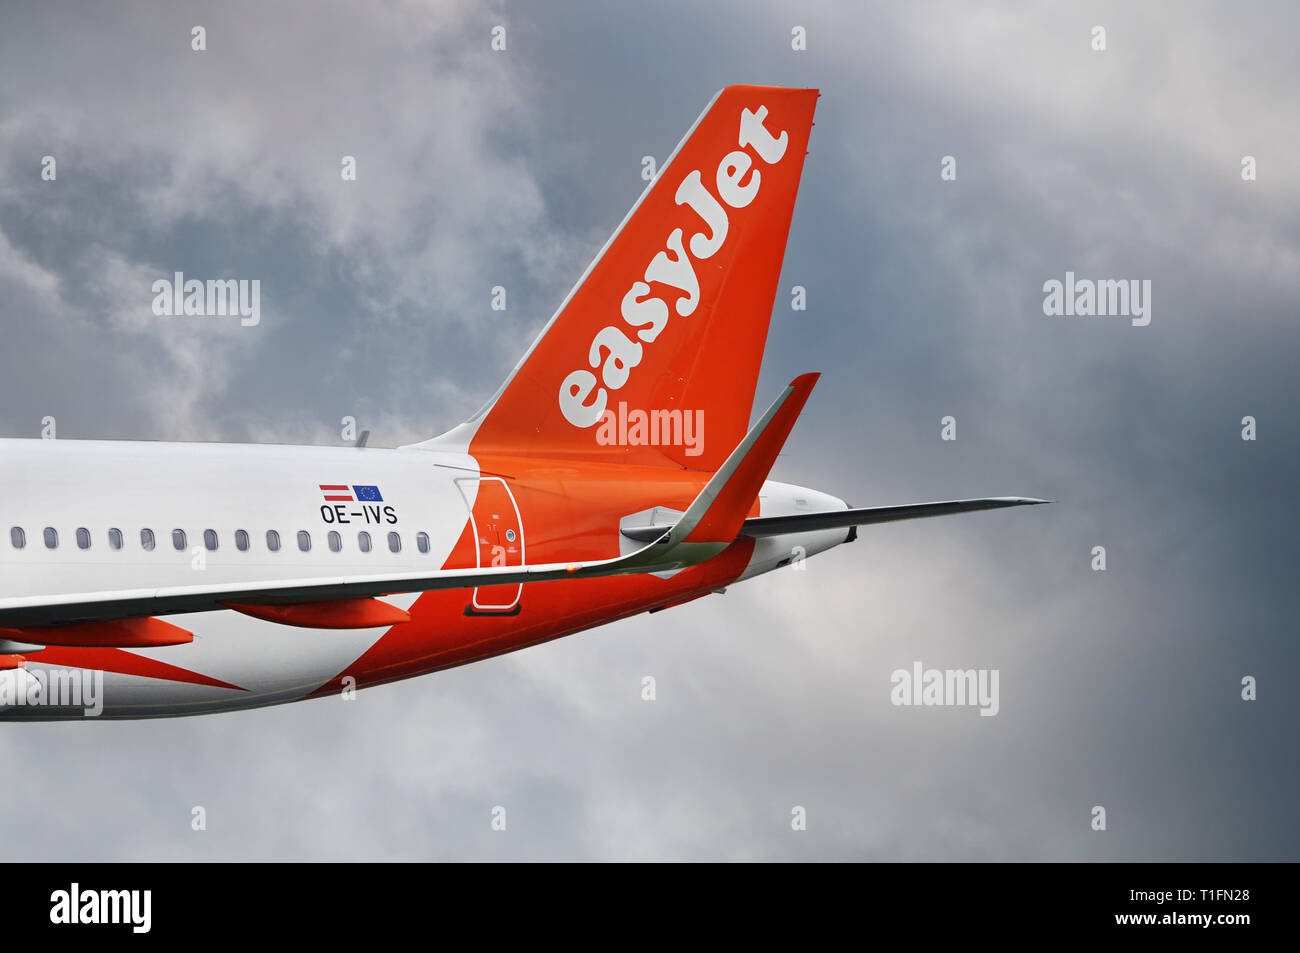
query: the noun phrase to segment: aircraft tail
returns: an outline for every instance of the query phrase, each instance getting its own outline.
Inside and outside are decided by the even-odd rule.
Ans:
[[[732,85],[716,95],[490,403],[472,420],[428,445],[460,444],[471,453],[528,453],[664,464],[715,471],[746,434],[818,92],[814,90]]]

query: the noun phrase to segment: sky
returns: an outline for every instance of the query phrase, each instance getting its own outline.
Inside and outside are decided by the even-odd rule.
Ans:
[[[1296,368],[1300,289],[1300,90],[1293,48],[1300,12],[1289,3],[711,3],[436,3],[2,4],[0,49],[0,436],[35,437],[53,416],[58,437],[338,444],[344,415],[391,447],[449,430],[491,395],[641,192],[643,156],[664,160],[716,90],[735,82],[821,89],[758,389],[758,412],[799,372],[824,374],[772,475],[867,506],[991,495],[1048,497],[1054,505],[863,528],[856,543],[668,612],[638,617],[489,661],[337,698],[193,719],[0,725],[6,779],[0,830],[7,860],[1298,860],[1297,677]],[[152,281],[175,273],[260,278],[261,323],[154,316]],[[913,666],[998,671],[1000,711],[892,705],[891,674]],[[1151,281],[1150,321],[1044,314],[1044,282],[1076,277]],[[341,156],[356,157],[357,181],[341,181]],[[507,288],[507,310],[491,310],[492,287]],[[791,308],[793,286],[806,288],[807,310]],[[205,27],[206,50],[191,50],[193,26]]]

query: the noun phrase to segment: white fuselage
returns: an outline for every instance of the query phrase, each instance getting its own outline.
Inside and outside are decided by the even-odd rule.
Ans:
[[[480,475],[477,460],[465,454],[424,449],[370,449],[259,445],[0,439],[0,596],[49,596],[220,583],[260,583],[328,576],[419,571],[444,567],[467,527]],[[319,630],[275,624],[229,610],[166,617],[195,634],[192,643],[158,648],[96,650],[95,659],[107,652],[132,671],[104,671],[103,715],[132,717],[187,714],[292,701],[310,695],[362,657],[385,633],[388,627]],[[843,529],[759,539],[737,579],[748,578],[789,561],[792,552],[811,555],[845,540]],[[761,496],[762,516],[845,506],[826,494],[768,481]],[[0,718],[80,717],[83,712],[67,705],[0,704]],[[69,651],[50,650],[60,662],[42,663],[40,651],[30,654],[25,679],[71,664]],[[197,678],[139,674],[136,659],[164,663]],[[329,501],[323,486],[344,486],[351,501]],[[36,649],[13,638],[0,641],[0,653]],[[419,594],[387,596],[387,602],[408,610]],[[529,512],[518,529],[521,560],[528,541]],[[353,488],[375,488],[376,501],[359,500]],[[12,669],[0,678],[23,679],[23,669]],[[278,550],[268,543],[269,532],[278,533]],[[363,550],[361,533],[369,535],[369,551]]]

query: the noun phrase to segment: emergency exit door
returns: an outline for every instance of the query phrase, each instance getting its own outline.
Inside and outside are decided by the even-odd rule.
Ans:
[[[472,532],[476,541],[477,568],[523,566],[525,562],[524,534],[521,517],[513,495],[504,479],[497,477],[461,478],[456,481],[469,509]],[[476,612],[491,613],[514,613],[519,605],[523,584],[482,586],[473,590],[470,608]]]

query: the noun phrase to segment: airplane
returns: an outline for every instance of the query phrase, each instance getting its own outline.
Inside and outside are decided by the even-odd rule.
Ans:
[[[768,479],[772,468],[819,375],[799,375],[749,427],[763,351],[819,92],[813,89],[731,85],[713,98],[496,393],[472,418],[432,440],[395,448],[10,439],[0,444],[0,720],[130,719],[207,714],[331,696],[486,659],[636,615],[676,607],[853,540],[863,525],[1046,502],[1035,498],[1001,497],[857,508],[828,493]]]

